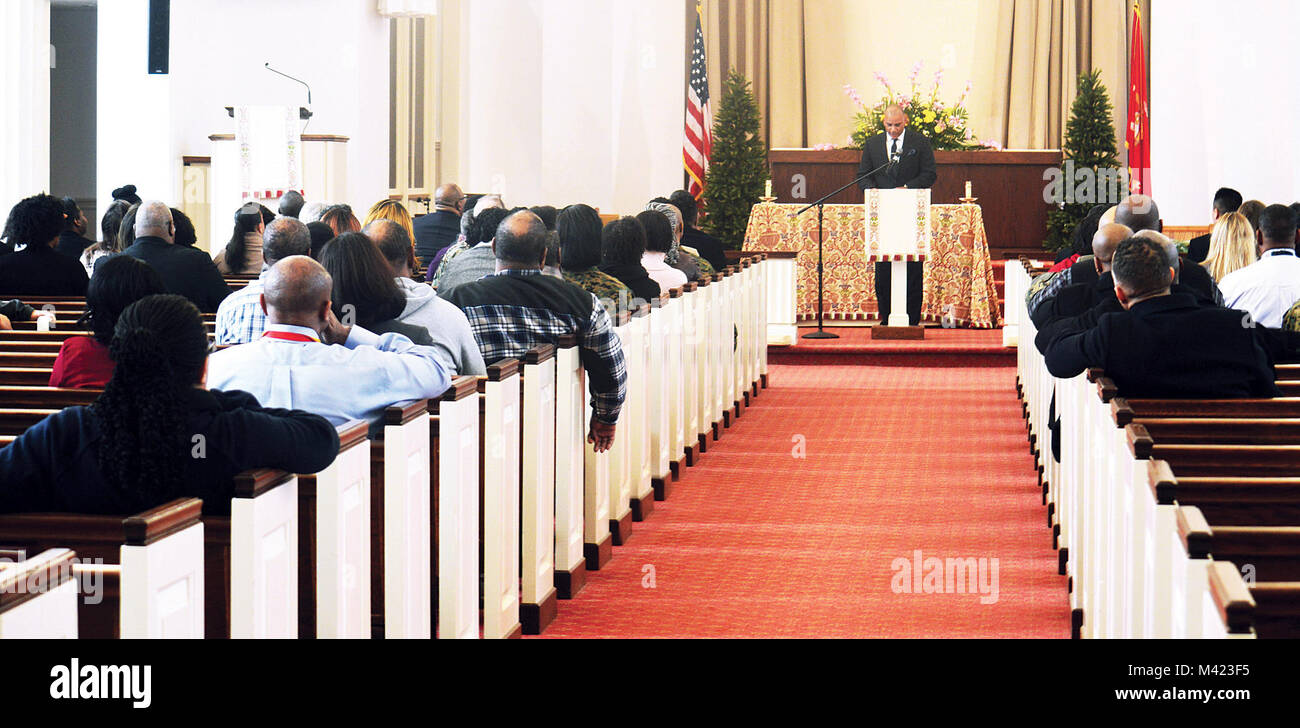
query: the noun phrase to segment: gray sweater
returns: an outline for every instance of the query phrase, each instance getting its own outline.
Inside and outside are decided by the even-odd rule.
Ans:
[[[397,278],[396,282],[407,298],[406,307],[397,321],[427,329],[440,362],[451,372],[460,375],[486,375],[486,367],[466,316],[458,307],[438,296],[428,284],[417,282],[407,278]]]
[[[496,269],[496,258],[489,244],[481,244],[460,253],[448,263],[447,268],[438,282],[438,295],[445,298],[458,286],[478,280],[485,276],[492,275]]]

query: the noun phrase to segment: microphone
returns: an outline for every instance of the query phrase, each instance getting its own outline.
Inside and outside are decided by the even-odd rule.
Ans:
[[[271,67],[267,61],[263,66],[268,70],[304,85],[307,91],[307,106],[310,107],[312,103],[311,100],[311,90],[309,85],[304,81]]]
[[[909,158],[916,154],[917,150],[914,148],[908,150],[905,154],[901,153],[893,156],[889,162],[890,166],[897,166],[905,158]]]

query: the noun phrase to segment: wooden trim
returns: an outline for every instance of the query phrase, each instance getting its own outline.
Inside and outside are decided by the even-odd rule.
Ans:
[[[234,498],[255,498],[287,482],[295,476],[285,471],[267,468],[243,471],[234,477]]]
[[[141,546],[148,545],[200,522],[203,501],[196,498],[181,498],[136,515],[125,518],[122,522],[125,545]]]
[[[472,376],[459,376],[453,379],[448,389],[438,398],[429,400],[430,411],[436,411],[436,401],[458,401],[477,393],[477,378]]]
[[[541,344],[530,349],[524,354],[523,363],[530,365],[536,365],[553,358],[555,354],[555,346],[548,344]]]
[[[637,309],[630,314],[634,317],[644,317],[649,315],[651,310],[651,304],[647,303],[643,303],[636,308]],[[659,300],[657,297],[655,301]]]
[[[352,420],[336,427],[340,442],[339,452],[341,453],[363,442],[367,439],[369,428],[369,424],[363,420]]]
[[[1154,459],[1147,462],[1148,484],[1158,505],[1172,505],[1175,501],[1178,485],[1178,481],[1167,461]]]
[[[304,134],[300,136],[302,142],[346,142],[350,141],[350,137],[341,135],[323,134]],[[214,134],[208,136],[210,141],[233,141],[236,136],[232,133],[220,133]]]
[[[576,334],[565,334],[557,337],[555,345],[557,349],[572,348],[578,346],[578,338]]]
[[[1256,604],[1251,592],[1244,582],[1236,566],[1230,562],[1212,562],[1209,566],[1209,585],[1216,607],[1222,618],[1228,632],[1234,634],[1247,634],[1252,631]]]
[[[669,290],[668,294],[669,298],[678,298],[682,296],[685,289],[687,290],[684,285],[683,287],[674,288]],[[693,288],[688,290],[694,290]]]
[[[747,250],[744,253],[755,255],[763,259],[796,259],[799,255],[798,251],[769,251]]]
[[[1176,512],[1177,531],[1180,539],[1183,543],[1189,558],[1196,559],[1205,559],[1209,557],[1213,538],[1213,531],[1200,510],[1194,506],[1180,506]]]
[[[1134,419],[1136,415],[1126,398],[1116,397],[1110,401],[1111,416],[1118,427],[1122,427],[1131,423]]]
[[[518,373],[520,368],[520,363],[518,359],[510,358],[497,361],[487,366],[487,381],[499,382]]]
[[[77,554],[71,549],[51,549],[40,553],[31,559],[6,569],[0,572],[0,613],[10,610],[42,594],[47,593],[73,579],[73,562]]]
[[[1125,427],[1125,434],[1128,446],[1135,459],[1143,460],[1150,459],[1154,443],[1145,426],[1138,424],[1130,424]]]
[[[1118,389],[1116,384],[1110,379],[1106,377],[1102,377],[1097,382],[1097,387],[1098,395],[1103,403],[1107,403],[1117,396]]]
[[[398,426],[406,424],[427,413],[428,409],[428,399],[421,399],[393,405],[385,408],[381,421],[384,426]]]
[[[182,155],[182,162],[183,166],[206,165],[211,165],[211,156],[198,156]]]
[[[1062,150],[995,150],[984,149],[967,151],[946,151],[936,150],[934,154],[936,164],[990,165],[1025,164],[1038,164],[1059,165],[1062,158]],[[769,164],[809,162],[809,154],[815,154],[818,161],[827,162],[858,163],[861,159],[862,151],[856,148],[837,149],[823,151],[804,148],[774,148],[769,150],[768,157]]]

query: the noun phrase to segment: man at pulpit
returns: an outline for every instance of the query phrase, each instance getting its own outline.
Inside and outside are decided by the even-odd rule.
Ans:
[[[937,178],[933,149],[925,136],[918,132],[907,130],[908,118],[898,105],[889,105],[881,118],[886,131],[867,139],[858,170],[859,185],[862,190],[873,188],[891,189],[896,188],[926,189],[932,187]],[[907,262],[907,311],[910,325],[919,325],[922,300],[922,262]],[[875,267],[875,292],[881,322],[888,322],[891,304],[891,265],[886,262],[876,262]]]

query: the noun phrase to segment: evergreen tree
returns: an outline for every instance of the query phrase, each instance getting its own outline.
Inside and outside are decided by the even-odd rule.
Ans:
[[[1093,70],[1078,77],[1077,92],[1067,124],[1063,158],[1071,162],[1076,178],[1084,169],[1091,170],[1093,180],[1104,179],[1096,173],[1101,169],[1116,170],[1119,166],[1112,117],[1113,108],[1106,89],[1100,80],[1100,70]],[[1094,204],[1113,204],[1119,201],[1102,198],[1107,193],[1098,182],[1092,201],[1061,203],[1049,213],[1044,247],[1051,250],[1059,250],[1070,245],[1074,229]],[[1064,178],[1062,191],[1075,185],[1076,179]],[[1126,189],[1119,189],[1120,200],[1127,193]]]
[[[760,200],[768,174],[766,148],[761,135],[759,112],[748,81],[743,75],[733,70],[727,77],[719,111],[712,130],[712,151],[703,193],[705,212],[704,227],[731,249],[741,249],[752,206]]]

